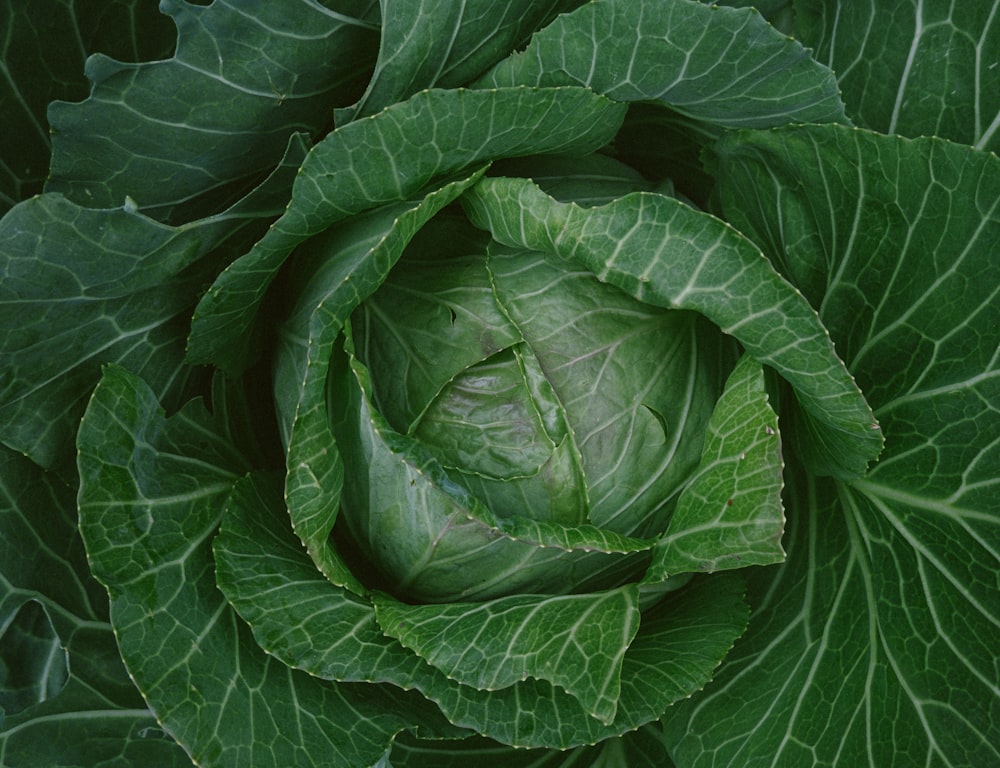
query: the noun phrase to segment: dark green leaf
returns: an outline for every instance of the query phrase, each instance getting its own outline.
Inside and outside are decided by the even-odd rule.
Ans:
[[[367,89],[358,104],[335,112],[338,124],[372,114],[425,88],[463,86],[525,41],[529,34],[561,11],[580,5],[583,0],[507,0],[502,3],[491,0],[467,0],[459,4],[448,0],[381,0],[382,21],[379,57]]]
[[[224,272],[200,302],[193,321],[188,357],[195,362],[210,362],[230,371],[245,367],[257,310],[266,289],[291,251],[301,242],[341,220],[377,206],[406,199],[433,180],[497,158],[545,152],[587,152],[605,144],[620,124],[624,110],[617,104],[581,88],[530,89],[512,88],[487,91],[449,90],[424,91],[373,116],[343,126],[314,148],[304,164],[286,213],[253,249]]]
[[[951,0],[915,0],[886,4],[868,0],[833,4],[815,0],[795,0],[796,31],[804,42],[815,49],[817,58],[835,69],[851,117],[861,126],[887,133],[897,133],[911,137],[934,135],[996,152],[1000,146],[1000,6],[993,0],[978,0],[957,5]]]
[[[411,606],[386,598],[375,598],[376,615],[382,629],[452,679],[479,690],[499,690],[529,677],[550,682],[577,698],[590,715],[607,724],[613,723],[621,689],[621,662],[640,625],[638,585],[632,584],[602,593],[555,596],[521,595],[496,599],[485,603]]]
[[[11,768],[33,768],[37,764],[105,768],[127,764],[170,766],[191,765],[185,753],[164,733],[130,681],[121,662],[111,625],[107,623],[106,595],[89,574],[75,519],[75,490],[22,457],[0,447],[0,627],[0,763]]]
[[[979,514],[892,505],[831,482],[806,479],[789,484],[788,560],[785,566],[753,572],[751,581],[754,612],[747,635],[738,643],[714,682],[699,699],[685,703],[665,720],[669,742],[678,765],[716,768],[733,764],[795,767],[820,761],[828,765],[906,768],[915,765],[970,768],[998,763],[998,731],[995,639],[998,620],[998,523]]]
[[[111,617],[128,670],[156,715],[199,764],[223,766],[282,766],[336,760],[351,766],[375,763],[398,730],[415,726],[400,697],[390,691],[333,686],[290,670],[255,647],[247,630],[216,589],[211,546],[227,497],[245,466],[236,450],[219,436],[209,416],[197,401],[166,420],[152,392],[138,379],[117,368],[108,368],[89,406],[79,434],[80,506],[81,527],[95,575],[106,585],[111,596]]]
[[[377,623],[374,608],[367,598],[336,587],[319,573],[291,530],[279,478],[252,477],[237,483],[227,503],[220,531],[214,542],[219,588],[251,628],[260,647],[286,664],[324,677],[349,682],[389,682],[410,689],[425,663],[382,632]],[[263,593],[271,596],[266,600],[259,599]]]
[[[68,0],[53,0],[43,3],[27,0],[12,0],[0,7],[0,74],[0,104],[4,104],[4,119],[0,135],[0,216],[12,205],[41,191],[49,167],[50,141],[46,110],[52,100],[77,100],[87,96],[87,82],[83,73],[84,57],[96,51],[130,60],[161,58],[171,53],[175,36],[173,24],[159,13],[156,4],[131,0],[108,0],[97,4]]]
[[[731,763],[796,766],[817,759],[831,765],[975,767],[999,762],[1000,726],[995,639],[1000,620],[1000,524],[996,504],[1000,474],[1000,370],[1000,267],[994,246],[1000,239],[1000,162],[996,157],[935,139],[913,141],[826,126],[730,137],[719,146],[724,200],[778,257],[821,306],[822,316],[869,396],[886,433],[886,453],[866,478],[845,486],[791,474],[788,499],[791,536],[787,566],[753,576],[756,607],[750,630],[708,696],[682,708],[668,726],[680,762],[698,767]],[[723,751],[708,751],[707,744],[725,744]]]
[[[200,286],[213,266],[212,251],[227,239],[279,211],[292,174],[305,149],[298,139],[292,139],[284,163],[252,193],[225,212],[178,228],[161,224],[136,211],[133,206],[99,211],[77,205],[56,194],[45,194],[19,204],[0,221],[0,417],[5,423],[3,442],[49,467],[71,454],[73,437],[87,397],[98,379],[101,364],[114,361],[144,376],[163,398],[175,398],[192,372],[183,362],[187,322]]]
[[[714,571],[751,565],[773,564],[785,559],[781,544],[784,520],[781,498],[783,462],[776,415],[769,405],[760,363],[745,355],[729,380],[709,423],[701,465],[681,495],[666,531],[654,550],[654,560],[646,576],[647,581],[675,574],[696,571]]]
[[[764,127],[794,122],[846,121],[834,74],[812,58],[802,45],[771,27],[755,10],[718,7],[688,0],[598,0],[560,17],[533,37],[527,49],[501,62],[476,84],[485,86],[542,85],[583,85],[618,101],[654,101],[695,119],[720,126]]]
[[[87,76],[93,85],[88,99],[75,105],[56,101],[48,111],[53,130],[52,168],[46,191],[60,192],[81,206],[104,208],[119,206],[128,195],[142,210],[159,219],[176,223],[206,216],[234,202],[279,161],[291,135],[301,131],[315,136],[328,127],[332,107],[347,103],[358,92],[357,83],[372,65],[376,32],[369,18],[373,3],[366,0],[344,0],[335,11],[314,2],[276,0],[198,5],[180,0],[166,0],[160,5],[178,27],[176,55],[160,61],[129,64],[98,55],[87,60]]]

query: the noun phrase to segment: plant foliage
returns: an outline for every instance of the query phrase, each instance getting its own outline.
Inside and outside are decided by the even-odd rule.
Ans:
[[[994,0],[883,3],[804,0],[709,5],[689,0],[231,0],[104,3],[13,1],[1,10],[4,121],[0,180],[0,766],[468,766],[838,766],[976,768],[1000,765],[1000,159],[1000,5]]]

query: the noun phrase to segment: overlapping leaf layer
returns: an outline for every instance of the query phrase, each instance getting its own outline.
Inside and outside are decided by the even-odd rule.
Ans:
[[[707,5],[689,0],[406,0],[168,0],[156,16],[145,3],[57,3],[0,9],[0,92],[8,109],[0,162],[0,766],[411,766],[837,766],[977,768],[1000,764],[1000,513],[1000,163],[997,159],[1000,7],[996,0],[830,3],[805,0]]]

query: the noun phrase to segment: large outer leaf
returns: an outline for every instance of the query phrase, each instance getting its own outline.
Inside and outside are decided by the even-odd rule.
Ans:
[[[584,0],[507,0],[501,3],[494,0],[381,0],[381,36],[378,60],[366,91],[357,104],[335,112],[338,124],[372,114],[425,88],[462,86],[522,43],[527,36],[558,12],[580,5]]]
[[[245,466],[235,447],[219,436],[215,425],[197,400],[166,420],[152,392],[138,378],[111,366],[95,392],[79,433],[80,520],[91,566],[111,594],[111,618],[127,668],[159,720],[201,766],[285,766],[335,761],[347,765],[370,765],[380,758],[398,730],[443,724],[431,708],[393,689],[338,687],[290,670],[255,648],[247,630],[216,589],[210,541],[218,525],[228,495]]]
[[[859,477],[881,448],[881,435],[866,402],[834,351],[827,332],[801,294],[779,276],[755,246],[722,221],[659,194],[632,194],[604,206],[584,209],[571,203],[558,203],[528,180],[500,178],[483,180],[462,198],[471,219],[505,244],[548,251],[583,264],[599,278],[650,304],[698,311],[741,342],[753,356],[778,370],[793,386],[815,432],[813,463],[823,472],[846,477]]]
[[[50,139],[46,115],[47,104],[55,99],[70,100],[86,97],[87,82],[83,74],[84,57],[97,50],[121,58],[137,60],[168,56],[174,44],[174,30],[168,19],[159,13],[155,4],[133,0],[108,0],[97,7],[75,0],[53,0],[43,3],[26,0],[11,0],[0,7],[0,103],[4,105],[4,119],[0,132],[0,215],[17,202],[41,191],[49,167]]]
[[[535,35],[527,49],[499,63],[476,84],[481,86],[542,85],[584,85],[619,101],[652,101],[707,123],[723,126],[762,127],[793,122],[846,121],[833,72],[816,62],[798,42],[776,31],[755,10],[717,7],[688,0],[597,0],[561,17]]]
[[[880,409],[910,407],[922,400],[921,410],[930,411],[936,397],[991,390],[997,351],[1000,284],[995,248],[1000,239],[1000,160],[995,156],[937,139],[910,140],[836,127],[801,128],[761,133],[736,134],[717,145],[721,200],[727,217],[762,244],[777,265],[814,305],[866,394]],[[885,474],[890,466],[909,483],[915,477],[907,463],[920,461],[911,455],[905,463],[883,458],[878,471]],[[895,419],[906,426],[903,431],[929,434],[910,417]],[[936,475],[934,464],[920,467],[925,476]],[[940,474],[955,479],[954,467]]]
[[[131,204],[111,210],[83,208],[58,194],[43,194],[16,206],[0,222],[0,418],[5,422],[1,441],[48,467],[72,454],[73,437],[86,400],[99,377],[102,363],[117,362],[142,375],[157,391],[159,398],[174,399],[192,370],[183,365],[187,322],[199,289],[214,261],[210,254],[228,239],[280,212],[294,172],[305,151],[300,139],[294,138],[282,165],[254,191],[225,212],[177,228],[161,224],[135,210]]]
[[[48,112],[53,131],[52,169],[46,190],[60,192],[82,206],[109,208],[121,204],[127,194],[152,216],[175,222],[201,217],[240,196],[251,181],[278,162],[291,134],[299,131],[315,135],[328,126],[331,107],[351,100],[374,55],[374,24],[367,18],[374,3],[365,0],[343,0],[332,10],[309,0],[216,1],[204,7],[181,0],[166,0],[160,5],[178,27],[178,42],[173,59],[128,65],[97,54],[87,61],[87,75],[93,84],[90,97],[79,104],[54,103]]]
[[[994,0],[959,2],[952,0],[909,0],[885,4],[874,0],[831,3],[820,0],[795,0],[797,35],[816,50],[816,57],[834,69],[851,116],[858,124],[874,130],[911,136],[933,135],[995,151],[1000,147],[1000,4]]]
[[[189,311],[200,276],[178,274],[205,250],[210,231],[175,231],[127,209],[93,211],[77,206],[59,195],[45,194],[19,204],[0,223],[0,269],[4,274],[0,295],[0,395],[4,442],[49,467],[71,452],[73,435],[102,363],[113,360],[145,373],[161,390],[180,374],[185,334],[185,311]],[[108,243],[109,225],[117,242]]]
[[[771,248],[822,306],[822,315],[870,398],[886,433],[886,454],[868,477],[848,486],[800,477],[789,490],[789,518],[793,528],[786,567],[753,576],[756,611],[749,631],[710,693],[697,703],[683,706],[668,727],[680,765],[800,765],[805,760],[839,766],[982,766],[1000,763],[1000,683],[995,642],[1000,621],[1000,431],[1000,264],[995,255],[1000,236],[1000,159],[936,139],[913,141],[828,127],[729,136],[718,149],[724,207]]]
[[[405,199],[433,180],[497,158],[549,152],[585,152],[597,149],[611,139],[623,116],[622,106],[582,88],[514,88],[489,91],[443,90],[424,91],[373,116],[344,125],[315,147],[303,165],[287,211],[251,251],[228,267],[202,299],[194,316],[189,353],[192,362],[210,362],[228,370],[241,370],[247,365],[257,310],[265,291],[290,252],[301,242],[345,218],[380,205]]]
[[[168,739],[130,681],[119,658],[103,592],[89,572],[76,524],[74,489],[17,454],[0,447],[0,630],[0,764],[6,768],[32,768],[39,765],[96,768],[123,764],[170,766],[191,765],[186,753]]]

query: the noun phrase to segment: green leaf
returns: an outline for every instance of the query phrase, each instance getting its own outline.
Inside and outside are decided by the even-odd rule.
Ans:
[[[640,629],[626,653],[622,667],[622,691],[615,723],[608,727],[583,714],[576,702],[551,685],[531,680],[501,691],[470,694],[467,689],[451,688],[433,696],[451,720],[465,723],[469,717],[478,732],[503,742],[529,747],[580,744],[591,744],[661,717],[668,706],[704,686],[718,662],[714,658],[724,656],[745,627],[746,609],[742,601],[742,581],[734,574],[717,574],[670,595],[654,608],[643,612]]]
[[[192,372],[183,363],[187,320],[201,284],[214,268],[214,251],[225,241],[279,211],[304,147],[294,138],[282,165],[248,196],[224,212],[181,227],[165,226],[136,211],[131,205],[105,211],[82,207],[57,194],[44,194],[15,206],[0,222],[0,417],[5,423],[3,442],[50,468],[71,454],[73,438],[87,399],[105,362],[117,362],[146,377],[161,399],[175,398]]]
[[[777,274],[757,247],[725,223],[662,194],[635,193],[604,206],[585,209],[570,203],[558,203],[526,179],[484,179],[461,199],[472,221],[506,244],[548,251],[583,264],[599,278],[652,305],[698,311],[741,342],[754,357],[774,368],[794,386],[822,452],[815,461],[820,470],[842,477],[859,477],[881,449],[881,436],[867,403],[834,350],[827,331],[802,295]]]
[[[331,584],[317,569],[290,528],[280,478],[252,475],[236,484],[226,504],[220,531],[214,542],[217,584],[237,612],[252,629],[256,641],[266,652],[294,667],[338,681],[371,683],[390,682],[402,688],[412,688],[425,663],[382,632],[377,623],[374,607],[368,599]]]
[[[969,2],[957,6],[950,0],[923,0],[887,5],[872,1],[831,4],[813,0],[795,0],[797,34],[816,51],[816,57],[834,69],[852,118],[861,126],[886,133],[897,133],[911,137],[933,135],[996,152],[1000,145],[1000,8],[995,1]]]
[[[384,597],[375,599],[376,614],[382,630],[453,679],[479,690],[498,690],[530,677],[551,682],[578,699],[590,715],[609,725],[614,721],[621,689],[621,663],[639,627],[639,587],[634,584],[600,593],[554,596],[512,596],[477,604],[409,605]]]
[[[701,688],[745,626],[748,610],[742,599],[742,581],[734,574],[720,574],[698,580],[688,588],[676,591],[652,608],[644,609],[641,625],[623,660],[621,697],[615,722],[606,726],[588,714],[573,697],[545,682],[530,679],[496,691],[479,691],[454,681],[381,632],[371,603],[330,583],[314,566],[284,523],[286,515],[278,488],[259,479],[238,484],[227,508],[225,521],[216,543],[221,588],[252,627],[256,642],[283,663],[321,678],[389,682],[406,689],[416,689],[436,703],[452,722],[511,745],[565,748],[620,735],[658,718],[669,705]],[[274,599],[259,600],[264,592]]]
[[[781,544],[784,520],[781,498],[783,461],[776,416],[768,404],[762,368],[750,357],[745,355],[727,383],[726,390],[717,405],[708,428],[701,466],[682,493],[664,536],[658,541],[646,581],[661,579],[673,574],[772,564],[785,559]]]
[[[146,374],[162,388],[181,376],[185,318],[197,286],[198,274],[179,274],[206,249],[205,231],[170,229],[128,209],[93,211],[77,206],[59,195],[47,194],[19,204],[0,221],[0,270],[5,274],[0,294],[0,380],[5,443],[45,466],[53,466],[71,451],[74,432],[102,363],[114,360]],[[110,224],[115,242],[107,241]]]
[[[158,718],[198,763],[225,766],[247,765],[280,766],[334,760],[350,765],[375,763],[398,730],[416,726],[396,692],[368,687],[361,689],[335,687],[290,670],[265,655],[253,643],[247,630],[216,589],[210,544],[232,486],[245,469],[235,448],[220,437],[211,419],[197,400],[166,420],[152,392],[140,380],[118,368],[108,367],[80,427],[80,526],[94,573],[107,587],[111,598],[111,617],[127,669]]]
[[[3,685],[0,691],[0,705],[4,713],[17,713],[34,703],[43,701],[59,693],[65,684],[68,676],[68,661],[66,652],[60,647],[59,637],[40,602],[30,601],[21,605],[13,614],[6,617],[3,634],[0,638],[0,681]]]
[[[683,0],[597,0],[559,18],[535,35],[527,49],[502,61],[476,84],[496,87],[519,85],[583,85],[618,101],[655,101],[687,116],[719,126],[764,127],[794,122],[846,121],[834,74],[811,58],[802,45],[771,27],[755,10],[722,7]]]
[[[97,50],[123,58],[160,58],[170,54],[174,41],[174,28],[152,3],[137,3],[130,0],[108,0],[99,9],[71,0],[55,0],[44,4],[32,2],[9,2],[0,9],[0,29],[4,29],[4,40],[0,55],[0,103],[5,104],[3,154],[0,160],[0,216],[16,203],[40,192],[48,171],[50,155],[50,139],[45,109],[52,100],[74,100],[86,97],[87,85],[83,72],[84,56]],[[135,34],[140,27],[143,35]]]
[[[9,450],[0,447],[0,565],[0,753],[4,766],[58,765],[86,767],[120,765],[120,761],[168,766],[191,765],[185,753],[164,733],[130,681],[121,662],[107,612],[106,598],[99,584],[89,575],[83,547],[76,526],[74,488]]]
[[[766,240],[822,304],[823,317],[869,396],[886,433],[886,453],[867,477],[847,486],[790,473],[788,564],[750,576],[756,606],[750,629],[707,696],[681,708],[667,726],[679,762],[696,767],[730,763],[797,766],[805,759],[839,765],[972,767],[1000,762],[999,689],[994,641],[1000,621],[1000,519],[996,511],[1000,457],[1000,375],[997,351],[1000,346],[1000,267],[994,247],[1000,238],[1000,163],[995,156],[934,139],[914,141],[854,131],[818,127],[729,137],[719,146],[724,201],[748,212],[746,226]]]
[[[718,144],[721,201],[729,217],[764,246],[778,265],[816,306],[845,360],[882,420],[892,419],[893,429],[883,425],[888,440],[894,430],[916,443],[899,458],[883,457],[877,470],[885,477],[891,472],[905,488],[916,481],[920,491],[948,497],[957,490],[966,467],[976,466],[986,473],[990,465],[976,458],[979,446],[992,443],[987,422],[979,422],[981,397],[987,411],[996,360],[1000,274],[993,253],[1000,238],[1000,161],[995,156],[936,139],[908,140],[832,126],[736,135]],[[957,430],[970,430],[971,441],[941,435],[951,422]],[[782,212],[764,213],[780,199]],[[943,455],[939,449],[941,437],[950,448]],[[799,441],[805,447],[812,438],[808,434]],[[948,482],[947,491],[937,489],[940,481]]]
[[[754,611],[747,635],[738,643],[710,687],[697,700],[684,703],[665,719],[668,742],[677,764],[697,768],[732,764],[794,766],[821,761],[832,766],[910,767],[914,764],[969,768],[996,763],[998,739],[996,653],[999,523],[976,510],[927,510],[927,504],[888,505],[863,488],[860,492],[797,474],[789,484],[788,562],[779,568],[748,570]]]
[[[507,0],[503,4],[490,0],[469,0],[459,3],[442,0],[381,0],[382,21],[379,57],[365,93],[355,105],[335,112],[338,125],[373,114],[426,88],[437,87],[450,88],[464,85],[525,41],[529,34],[561,11],[578,5],[584,0]]]
[[[246,366],[256,314],[264,293],[290,252],[303,241],[343,219],[381,205],[406,199],[436,178],[444,177],[496,158],[547,152],[588,152],[608,142],[621,122],[623,107],[582,88],[535,89],[513,88],[487,91],[450,90],[424,91],[373,116],[342,126],[314,148],[303,165],[287,211],[249,253],[228,267],[203,298],[195,314],[189,346],[190,361],[211,363],[234,372]]]
[[[461,178],[443,183],[435,190],[419,192],[414,198],[356,216],[307,245],[302,255],[307,267],[299,277],[304,288],[288,321],[283,326],[278,347],[275,379],[279,416],[287,451],[286,493],[294,528],[320,569],[337,584],[348,585],[357,592],[365,591],[329,544],[329,536],[337,517],[343,478],[343,464],[332,432],[327,397],[327,379],[335,344],[351,311],[382,282],[411,238],[427,220],[482,176],[480,169]]]
[[[368,19],[373,3],[363,0],[338,2],[336,11],[316,3],[278,0],[200,5],[180,0],[168,0],[159,6],[171,17],[179,33],[174,57],[159,61],[128,64],[98,54],[87,60],[86,74],[92,85],[90,97],[77,104],[55,102],[48,112],[53,131],[52,168],[46,191],[60,192],[79,205],[110,209],[130,196],[142,210],[161,220],[177,222],[200,217],[229,205],[279,161],[291,135],[303,131],[315,136],[328,125],[331,107],[350,102],[370,67],[375,53],[375,25]]]

